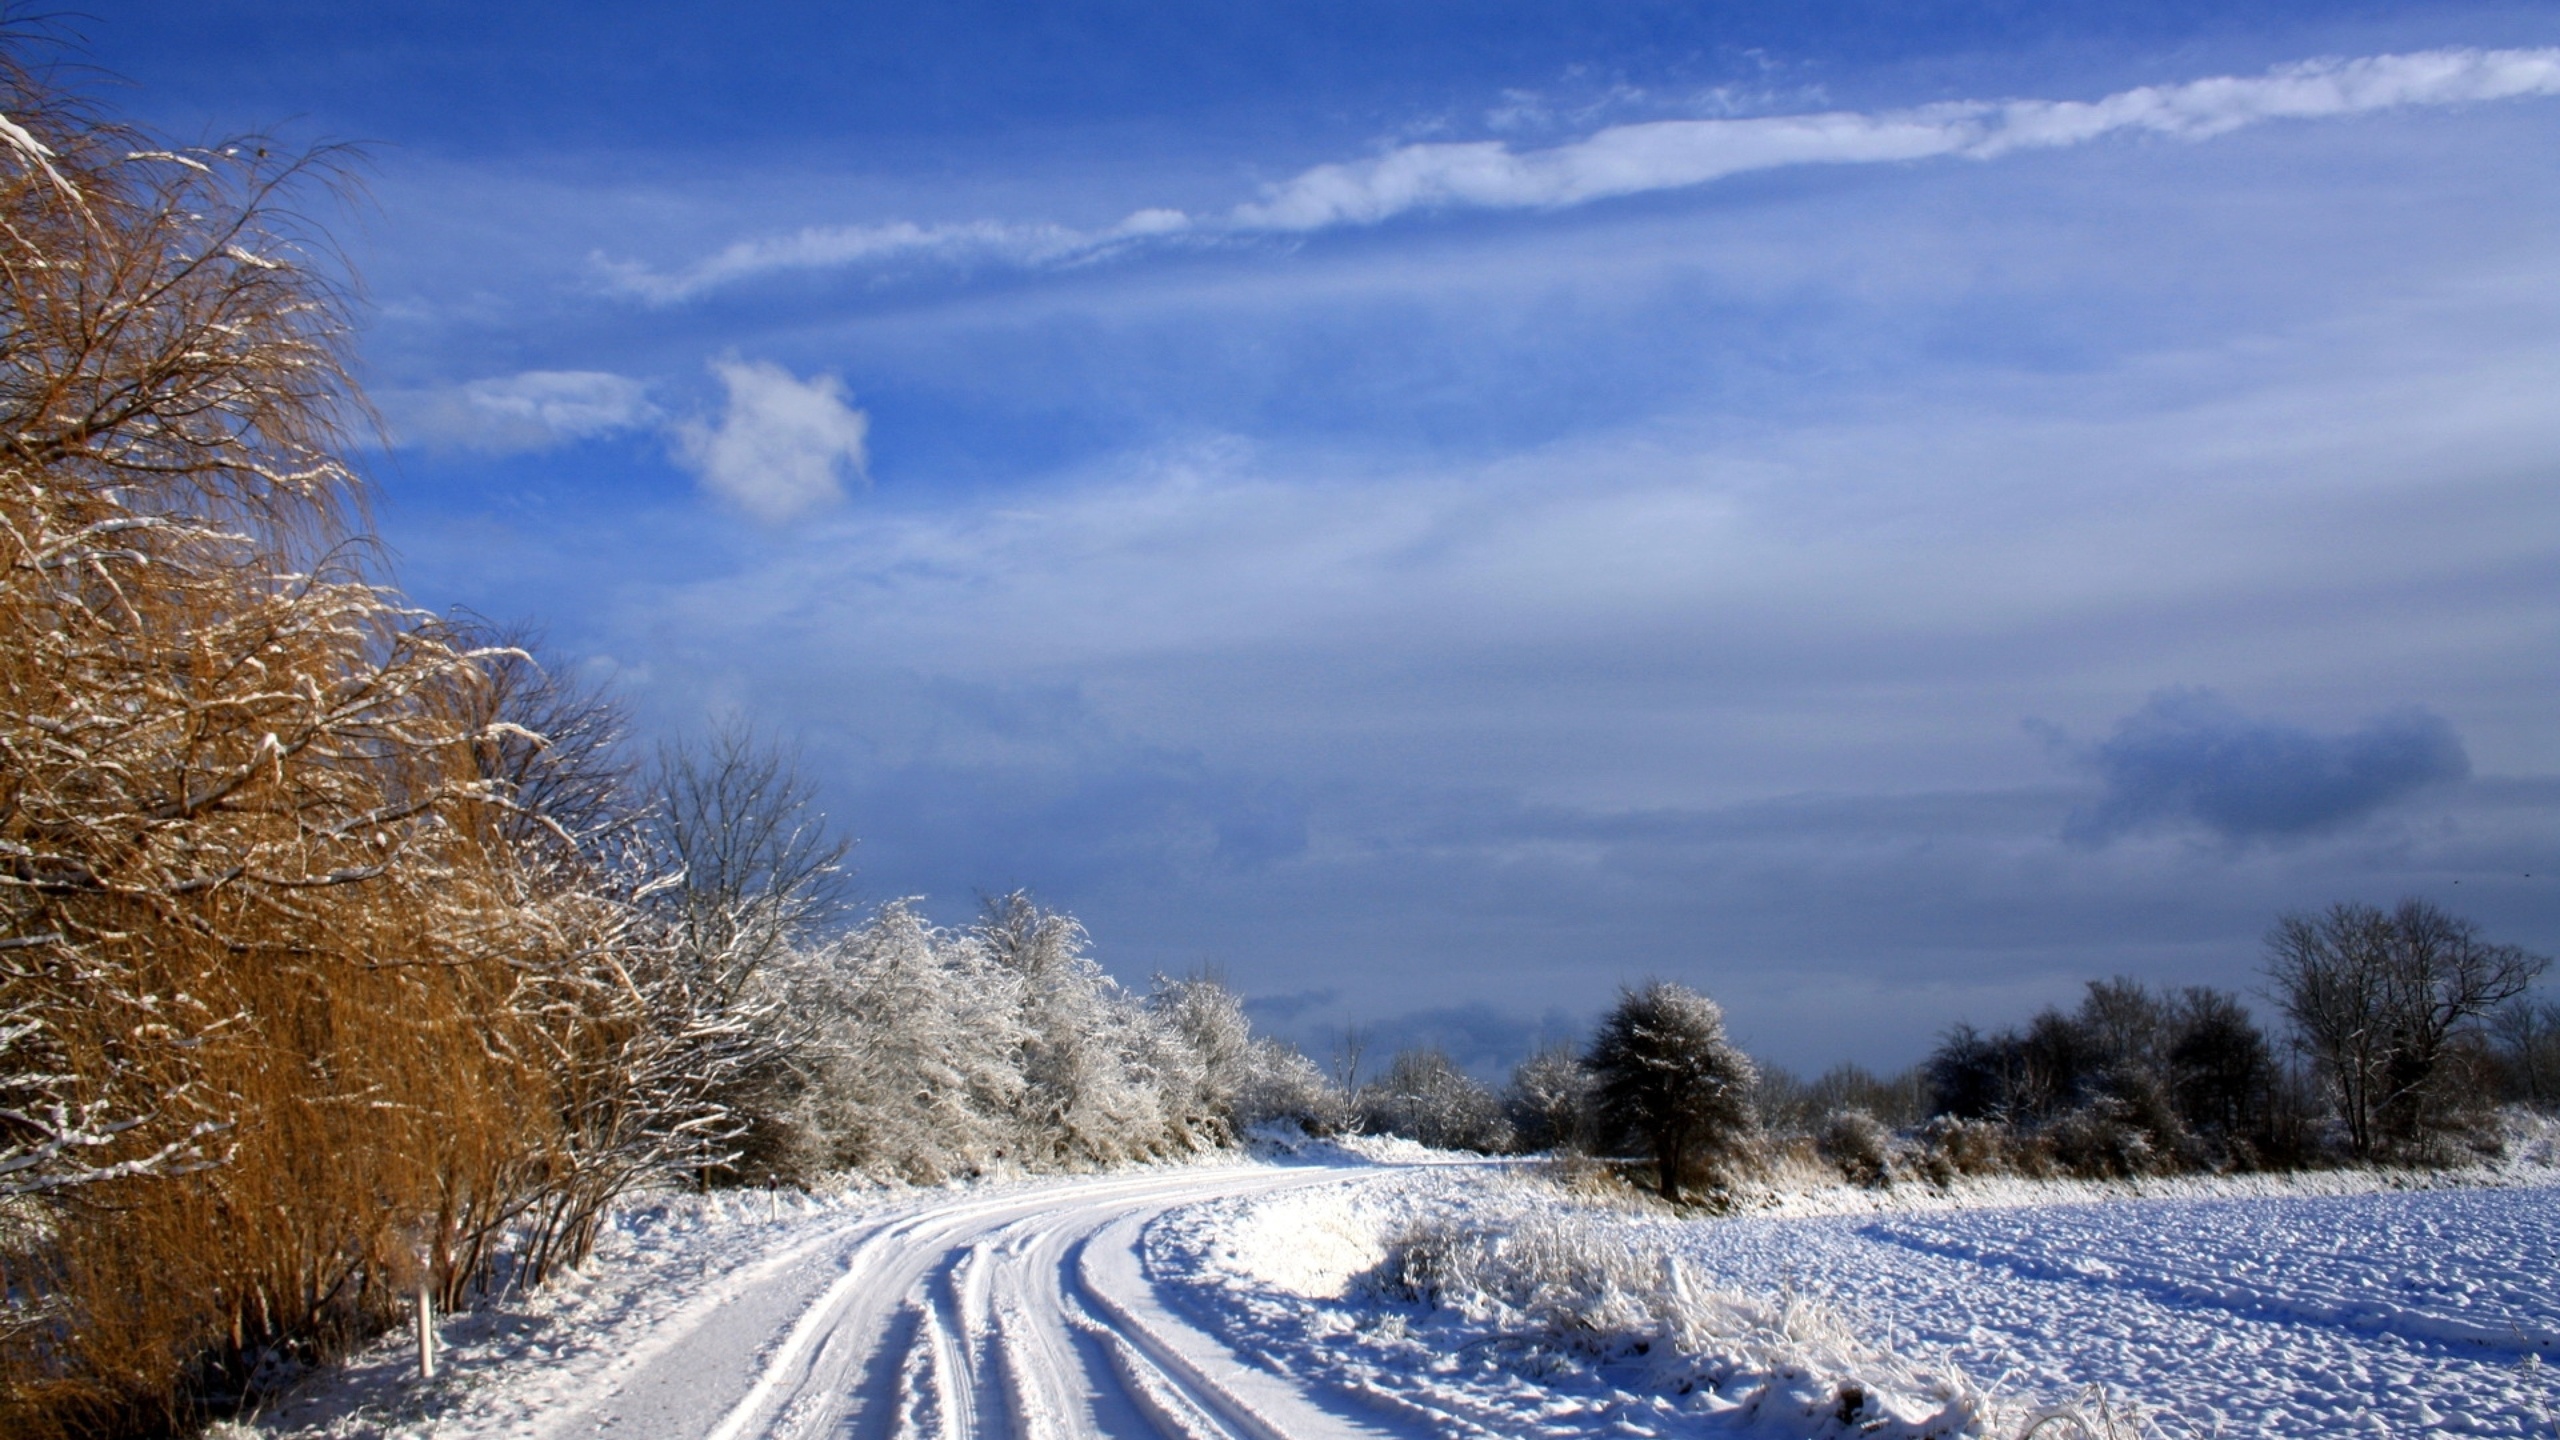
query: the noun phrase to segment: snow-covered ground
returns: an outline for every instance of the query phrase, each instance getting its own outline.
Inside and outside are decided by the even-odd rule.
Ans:
[[[2365,1193],[2283,1193],[2281,1183],[2184,1183],[2185,1197],[2129,1198],[2118,1187],[2062,1186],[2065,1203],[1982,1204],[2034,1188],[2000,1185],[1971,1197],[1905,1189],[1901,1212],[1699,1221],[1567,1206],[1544,1184],[1451,1172],[1381,1178],[1357,1189],[1219,1202],[1167,1216],[1151,1233],[1150,1263],[1206,1327],[1233,1335],[1267,1363],[1360,1395],[1441,1435],[1899,1435],[2015,1433],[2045,1404],[2086,1403],[2092,1385],[2161,1434],[2560,1436],[2560,1174],[2509,1172],[2498,1187],[2393,1188],[2393,1176],[2313,1176],[2304,1188]],[[1894,1195],[1798,1197],[1810,1209],[1893,1206]]]
[[[2393,1434],[2552,1435],[2560,1356],[2560,1188],[2538,1187],[2331,1196],[2127,1201],[1866,1219],[1748,1220],[1689,1229],[1680,1248],[1726,1284],[1794,1286],[1856,1316],[1878,1337],[2020,1390],[2056,1393],[2095,1382],[2202,1433],[2303,1436]]]
[[[2042,1403],[2071,1401],[2096,1384],[2164,1435],[2554,1434],[2560,1399],[2560,1171],[2509,1171],[2498,1188],[2391,1189],[2390,1176],[2328,1176],[2296,1182],[2183,1182],[2167,1195],[2012,1183],[1797,1195],[1772,1214],[1704,1221],[1569,1197],[1528,1166],[1459,1162],[1393,1143],[1298,1158],[791,1202],[758,1195],[669,1199],[622,1213],[588,1274],[545,1296],[446,1321],[447,1373],[422,1385],[396,1338],[256,1422],[260,1435],[628,1437],[1153,1435],[1175,1437],[1721,1435],[1902,1437],[2018,1434]]]

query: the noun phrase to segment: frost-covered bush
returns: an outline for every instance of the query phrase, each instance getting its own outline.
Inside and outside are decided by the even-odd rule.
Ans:
[[[1162,981],[1146,1000],[1129,994],[1094,962],[1078,922],[1015,893],[989,902],[978,924],[961,931],[934,927],[911,900],[891,901],[848,935],[772,961],[766,981],[793,1030],[791,1082],[781,1088],[752,1180],[806,1184],[845,1169],[932,1183],[1002,1165],[1038,1170],[1098,1167],[1187,1153],[1232,1142],[1251,1124],[1286,1118],[1318,1133],[1341,1126],[1342,1106],[1313,1064],[1282,1044],[1252,1034],[1237,997],[1212,980]]]
[[[2020,1151],[2007,1127],[1995,1121],[1965,1119],[1951,1115],[1938,1115],[1919,1131],[1918,1163],[1931,1182],[1944,1187],[1960,1176],[1975,1176],[2005,1173],[2015,1168]]]
[[[1876,1117],[1862,1109],[1846,1108],[1831,1112],[1816,1139],[1820,1153],[1851,1183],[1869,1187],[1883,1187],[1891,1185],[1894,1137]]]
[[[1192,1110],[1213,1120],[1229,1139],[1266,1123],[1293,1123],[1310,1134],[1330,1134],[1348,1127],[1351,1117],[1348,1101],[1312,1061],[1280,1040],[1253,1034],[1240,997],[1217,979],[1203,975],[1179,980],[1158,976],[1149,1008],[1191,1048],[1198,1061]]]
[[[1021,1143],[1036,1153],[1021,1157],[1036,1164],[1103,1165],[1151,1157],[1216,1141],[1215,1120],[1201,1107],[1203,1056],[1154,1011],[1129,995],[1088,955],[1086,931],[1070,916],[1042,909],[1019,891],[989,902],[968,938],[1006,980],[1015,1006],[1021,1084],[1012,1101]]]
[[[1617,1215],[1595,1214],[1550,1191],[1525,1189],[1510,1203],[1425,1216],[1389,1238],[1387,1258],[1371,1279],[1379,1298],[1443,1310],[1486,1332],[1533,1378],[1584,1366],[1635,1370],[1648,1386],[1691,1397],[1690,1406],[1770,1431],[1811,1436],[1916,1437],[1982,1433],[1992,1412],[1989,1396],[1958,1375],[1931,1371],[1862,1342],[1830,1307],[1805,1297],[1746,1295],[1714,1286],[1677,1252]]]
[[[794,1108],[803,1181],[830,1170],[859,1169],[930,1182],[976,1171],[995,1160],[1018,1157],[1023,1137],[1021,1114],[1026,1089],[1020,1056],[1032,1037],[1020,1022],[1020,978],[995,961],[973,937],[932,927],[908,900],[884,904],[868,923],[838,941],[790,963],[786,987],[790,1009],[808,1029],[801,1062],[807,1081]]]
[[[1569,1046],[1552,1046],[1539,1051],[1515,1069],[1503,1098],[1505,1112],[1516,1133],[1516,1144],[1523,1150],[1580,1153],[1593,1149],[1598,1128],[1596,1083],[1593,1075]]]
[[[1510,1149],[1514,1135],[1500,1103],[1489,1089],[1460,1070],[1444,1052],[1426,1046],[1398,1053],[1384,1077],[1361,1090],[1357,1100],[1362,1127],[1372,1133],[1398,1135],[1433,1147],[1491,1153]]]
[[[1239,1133],[1254,1126],[1277,1123],[1294,1124],[1310,1135],[1331,1135],[1350,1129],[1355,1118],[1348,1096],[1309,1058],[1280,1040],[1260,1036],[1255,1042],[1246,1084],[1236,1095],[1229,1115]]]
[[[2067,1175],[2088,1179],[2131,1178],[2175,1169],[2175,1152],[2162,1152],[2147,1129],[2132,1121],[2124,1106],[2105,1098],[2071,1110],[2047,1124],[2041,1133],[2057,1164]]]

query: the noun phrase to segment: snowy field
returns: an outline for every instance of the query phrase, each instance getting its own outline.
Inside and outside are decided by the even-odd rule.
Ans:
[[[1798,1195],[1788,1215],[1677,1221],[1641,1203],[1573,1200],[1530,1167],[1436,1156],[1392,1141],[1297,1158],[790,1202],[757,1195],[674,1198],[625,1211],[589,1272],[553,1292],[446,1322],[446,1373],[422,1384],[396,1336],[244,1429],[263,1436],[565,1437],[1160,1436],[1191,1440],[1335,1436],[2018,1436],[2046,1404],[2079,1401],[2093,1384],[2145,1414],[2144,1435],[2554,1435],[2560,1331],[2560,1171],[2537,1167],[2473,1177],[2496,1184],[2403,1190],[2372,1174],[2174,1183],[2165,1196],[2024,1182]]]
[[[2094,1385],[2142,1410],[2156,1434],[2554,1436],[2560,1384],[2560,1176],[2534,1183],[2357,1194],[2130,1199],[1964,1209],[1922,1191],[1926,1211],[1697,1222],[1585,1209],[1561,1218],[1546,1187],[1446,1173],[1192,1209],[1157,1223],[1149,1260],[1198,1317],[1284,1368],[1359,1393],[1441,1435],[2013,1433],[2041,1404],[2070,1401]],[[1400,1273],[1466,1272],[1436,1295],[1393,1283]],[[1679,1313],[1722,1317],[1678,1334]]]

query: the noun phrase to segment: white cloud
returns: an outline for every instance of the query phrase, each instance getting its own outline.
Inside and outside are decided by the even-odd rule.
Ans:
[[[1964,101],[1882,113],[1849,112],[1644,122],[1605,127],[1569,144],[1520,151],[1496,141],[1407,143],[1366,159],[1315,166],[1218,218],[1149,207],[1103,230],[989,221],[928,226],[909,223],[806,228],[790,235],[744,240],[672,272],[600,257],[595,262],[611,289],[651,303],[674,303],[757,275],[910,261],[1040,268],[1081,263],[1173,238],[1294,234],[1382,221],[1408,211],[1437,208],[1554,209],[1632,194],[1691,187],[1741,173],[1810,164],[1873,164],[1952,156],[1987,159],[2023,149],[2068,147],[2126,131],[2202,140],[2267,120],[2332,118],[2406,107],[2454,105],[2560,94],[2560,48],[2507,50],[2453,49],[2287,64],[2255,76],[2227,76],[2127,90],[2092,101]]]
[[[766,524],[780,524],[842,499],[847,476],[858,483],[866,481],[868,414],[850,405],[838,378],[828,374],[801,381],[776,364],[720,359],[711,365],[727,390],[726,407],[715,425],[688,421],[676,431],[677,459],[697,474],[706,489]]]
[[[595,263],[611,289],[657,304],[678,302],[723,285],[769,273],[915,261],[948,265],[991,263],[1027,269],[1094,258],[1138,239],[1161,239],[1190,227],[1190,218],[1177,210],[1144,208],[1107,230],[1083,231],[1053,224],[1016,224],[987,221],[926,226],[908,222],[806,228],[789,235],[739,241],[706,258],[672,272],[660,272],[638,263],[597,257]]]
[[[484,379],[445,389],[386,392],[380,399],[400,442],[505,453],[547,449],[571,441],[598,437],[648,425],[661,418],[642,381],[609,372],[540,370]]]
[[[2145,131],[2199,140],[2270,119],[2335,117],[2409,106],[2437,106],[2560,93],[2560,49],[2498,51],[2452,50],[2285,65],[2256,77],[2218,77],[2171,86],[2140,87],[2090,102],[2030,100],[1952,103],[1905,111],[1652,122],[1609,127],[1568,145],[1520,153],[1499,142],[1417,144],[1399,147],[1373,159],[1314,167],[1232,213],[1240,228],[1292,231],[1371,223],[1420,207],[1554,208],[1620,195],[1693,186],[1735,174],[1795,165],[1872,163],[1951,155],[1989,158],[2015,150],[2077,145],[2120,131]]]

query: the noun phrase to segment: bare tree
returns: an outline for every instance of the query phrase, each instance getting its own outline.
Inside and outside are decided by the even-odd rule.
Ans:
[[[1584,1061],[1598,1082],[1599,1111],[1605,1134],[1646,1144],[1652,1152],[1662,1195],[1677,1204],[1686,1179],[1700,1162],[1734,1159],[1746,1152],[1758,1125],[1750,1099],[1756,1078],[1752,1062],[1726,1037],[1720,1008],[1704,995],[1675,983],[1656,980],[1623,992],[1620,1001],[1604,1019]]]
[[[852,844],[831,831],[795,751],[737,722],[716,727],[703,737],[661,746],[653,786],[658,804],[656,835],[676,882],[667,892],[680,943],[708,974],[742,981],[766,960],[820,931],[843,912],[849,881],[842,864]]]
[[[2560,1105],[2560,1001],[2540,1000],[2521,995],[2491,1014],[2490,1030],[2502,1064],[2510,1097],[2528,1106],[2547,1112]]]
[[[2440,1121],[2449,1101],[2438,1085],[2458,1037],[2495,1007],[2523,993],[2550,963],[2517,947],[2486,942],[2472,923],[2411,899],[2389,914],[2371,906],[2343,903],[2318,916],[2287,914],[2269,936],[2266,973],[2297,1037],[2329,1082],[2356,1155],[2372,1155],[2389,1143],[2420,1141]]]

